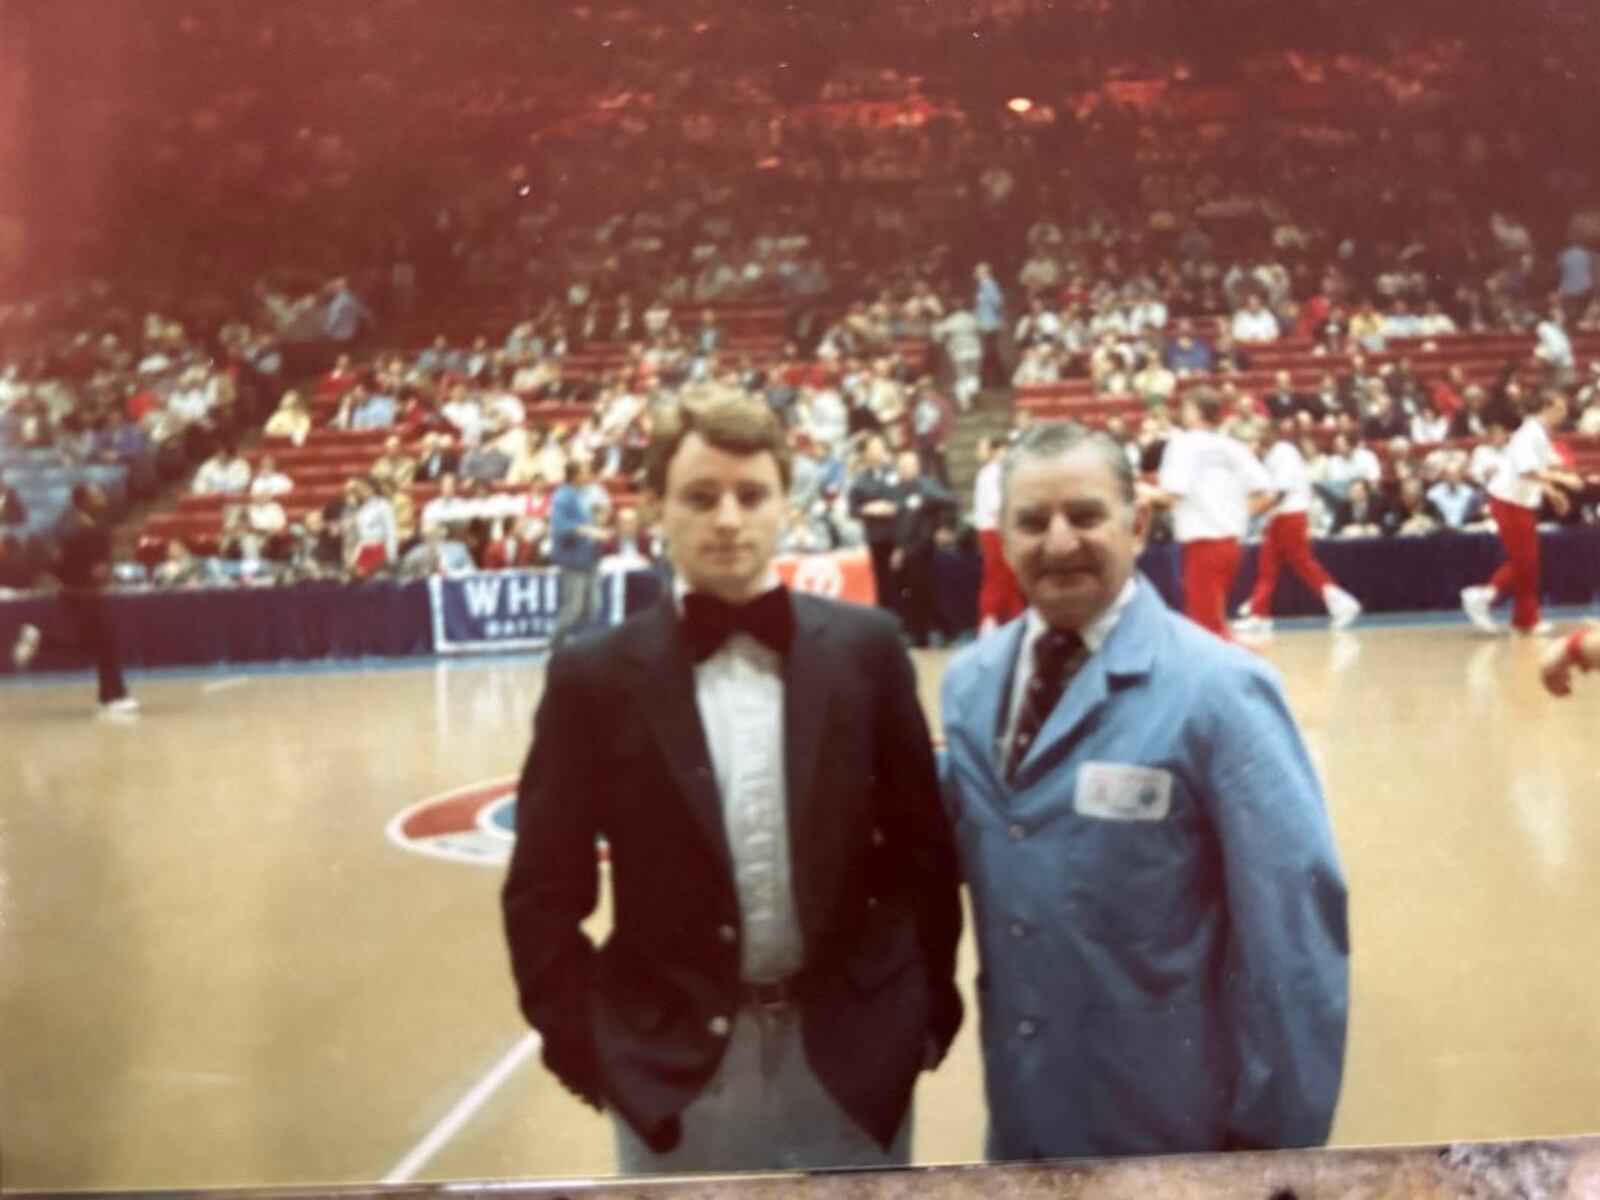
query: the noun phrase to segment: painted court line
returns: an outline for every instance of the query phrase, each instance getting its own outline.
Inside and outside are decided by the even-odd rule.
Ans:
[[[235,676],[217,680],[215,680],[202,684],[199,690],[203,694],[213,694],[243,686],[251,682],[250,678],[243,676]]]
[[[528,1032],[476,1083],[382,1180],[383,1184],[398,1184],[410,1182],[420,1170],[464,1128],[528,1057],[541,1047],[543,1041],[537,1033]]]

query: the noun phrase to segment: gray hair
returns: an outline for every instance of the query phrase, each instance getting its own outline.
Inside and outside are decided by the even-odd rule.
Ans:
[[[1135,478],[1133,468],[1122,447],[1108,435],[1073,421],[1050,421],[1033,426],[1019,436],[1006,452],[1001,465],[1002,495],[1009,495],[1011,475],[1020,463],[1029,460],[1054,458],[1086,446],[1097,452],[1114,477],[1124,501],[1130,506],[1136,503]]]

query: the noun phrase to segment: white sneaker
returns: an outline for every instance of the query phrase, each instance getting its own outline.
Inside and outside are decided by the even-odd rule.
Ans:
[[[1492,617],[1490,611],[1494,596],[1493,589],[1485,586],[1463,588],[1460,594],[1461,604],[1465,614],[1474,626],[1486,633],[1501,633],[1501,627]]]
[[[1554,631],[1554,624],[1547,619],[1542,619],[1534,626],[1526,630],[1519,631],[1529,636],[1549,637]]]
[[[1272,634],[1274,623],[1271,618],[1259,617],[1252,615],[1242,617],[1231,624],[1231,628],[1234,633],[1245,636],[1265,636]]]
[[[99,707],[98,714],[101,718],[110,720],[129,719],[138,716],[140,709],[139,701],[130,695],[115,700],[103,703]]]
[[[1325,591],[1324,598],[1330,617],[1330,628],[1336,631],[1348,628],[1363,612],[1363,607],[1355,597],[1341,588],[1332,585]]]
[[[1247,599],[1237,608],[1235,616],[1238,621],[1246,621],[1254,619],[1254,614],[1251,600]]]
[[[12,663],[17,670],[26,670],[36,655],[41,642],[41,632],[37,626],[30,624],[23,624],[14,643],[11,654]]]

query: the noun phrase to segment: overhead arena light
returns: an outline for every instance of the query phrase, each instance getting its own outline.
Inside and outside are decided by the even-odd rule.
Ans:
[[[1034,106],[1032,101],[1028,98],[1018,96],[1007,101],[1006,107],[1016,114],[1025,114],[1031,111]]]

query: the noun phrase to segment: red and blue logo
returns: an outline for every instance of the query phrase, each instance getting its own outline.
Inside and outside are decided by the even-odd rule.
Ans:
[[[402,811],[389,822],[386,832],[390,841],[399,848],[425,856],[503,869],[510,859],[515,837],[515,809],[517,778],[509,777],[464,786],[426,799]],[[608,860],[603,838],[596,847],[602,864]],[[935,741],[935,752],[942,765],[944,751],[942,738]]]
[[[510,858],[515,832],[515,778],[506,778],[462,787],[424,800],[400,813],[390,822],[386,832],[391,842],[403,849],[426,856],[502,869]]]

